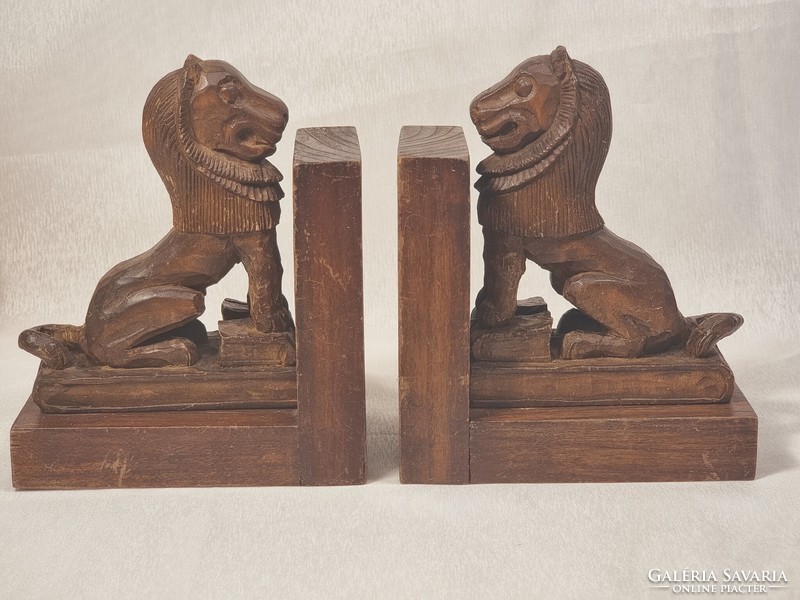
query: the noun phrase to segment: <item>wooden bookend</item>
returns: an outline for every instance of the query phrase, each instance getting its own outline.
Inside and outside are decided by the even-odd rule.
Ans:
[[[288,111],[281,99],[250,84],[234,67],[221,61],[203,61],[190,55],[182,68],[163,77],[152,90],[143,113],[144,143],[173,203],[173,226],[155,247],[114,267],[99,281],[82,325],[43,325],[22,331],[18,344],[42,360],[32,394],[10,431],[13,486],[23,489],[178,486],[310,485],[364,482],[365,440],[360,161],[355,129],[305,130],[299,132],[295,164],[296,202],[297,331],[282,289],[282,270],[276,237],[282,176],[266,158],[273,153],[287,123]],[[198,317],[204,312],[206,288],[216,283],[241,261],[249,279],[246,301],[224,300],[219,330],[208,332]]]
[[[469,276],[469,248],[467,156],[438,141],[453,132],[435,128],[406,128],[401,138],[399,166],[400,356],[401,476],[402,482],[491,482],[658,481],[752,479],[755,474],[758,427],[757,417],[738,387],[716,344],[742,326],[742,316],[723,312],[684,317],[663,268],[646,251],[610,232],[595,206],[595,188],[611,140],[611,110],[608,90],[600,74],[559,47],[548,55],[531,57],[473,100],[469,113],[484,143],[494,152],[479,163],[477,218],[483,229],[484,283],[470,318],[465,297]],[[518,285],[529,261],[550,272],[551,286],[574,306],[555,323],[542,298],[518,300]]]
[[[401,132],[398,150],[399,355],[399,382],[401,439],[400,478],[403,483],[467,483],[469,479],[469,307],[470,223],[469,156],[463,132],[460,127],[404,127]]]
[[[366,446],[362,249],[361,159],[357,133],[353,127],[299,129],[297,133],[293,160],[294,192],[295,285],[296,297],[298,402],[300,437],[301,477],[304,484],[315,485],[355,484],[365,482]]]

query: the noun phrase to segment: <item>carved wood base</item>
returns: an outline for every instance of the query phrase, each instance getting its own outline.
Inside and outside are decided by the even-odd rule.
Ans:
[[[755,477],[758,427],[757,415],[737,386],[729,404],[545,408],[471,409],[470,414],[470,483],[531,482],[599,482],[749,480]]]
[[[188,367],[148,368],[74,367],[58,370],[40,367],[31,398],[45,413],[121,412],[228,409],[293,408],[297,405],[297,380],[295,367],[265,366],[254,365],[229,367],[220,366],[218,359],[219,337],[212,331],[208,344],[200,347],[201,357],[196,364]]]
[[[615,405],[693,404],[726,402],[730,400],[734,387],[734,376],[721,354],[716,350],[709,358],[695,358],[682,351],[674,351],[655,356],[632,359],[603,358],[572,360],[557,359],[551,362],[529,363],[507,363],[480,361],[472,361],[470,380],[470,401],[473,408]]]
[[[300,468],[297,409],[280,409],[225,411],[148,412],[117,414],[45,414],[29,399],[11,429],[11,464],[13,486],[19,489],[78,489],[82,488],[300,485]]]

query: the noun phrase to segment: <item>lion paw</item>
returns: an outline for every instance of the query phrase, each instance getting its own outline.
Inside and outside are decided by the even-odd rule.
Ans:
[[[581,359],[605,357],[622,358],[635,358],[642,355],[644,344],[644,338],[631,339],[607,334],[601,334],[579,330],[566,333],[563,338],[561,352],[561,359]]]
[[[291,329],[293,322],[291,314],[288,308],[282,306],[270,312],[253,319],[257,330],[266,333],[282,332]]]
[[[199,352],[196,344],[188,338],[176,338],[167,342],[167,348],[162,355],[167,365],[184,366],[189,366],[197,362],[199,358]]]
[[[502,326],[508,323],[513,318],[514,314],[513,309],[510,315],[507,311],[503,311],[497,307],[490,300],[483,300],[476,308],[476,319],[478,324],[487,328],[494,328]]]
[[[589,339],[586,333],[579,331],[572,331],[564,335],[561,350],[561,359],[576,359],[587,358],[593,355],[597,351],[596,336],[592,336]]]

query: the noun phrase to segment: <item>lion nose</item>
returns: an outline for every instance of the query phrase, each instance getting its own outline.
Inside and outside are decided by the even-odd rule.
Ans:
[[[473,122],[477,121],[480,115],[480,112],[478,108],[474,102],[470,107],[470,115],[471,119]]]
[[[256,101],[255,112],[263,116],[271,127],[275,128],[282,132],[288,122],[288,109],[285,103],[278,97],[268,92],[262,92]]]
[[[473,122],[477,125],[486,112],[486,108],[483,104],[484,96],[477,96],[473,101],[470,106],[470,117]]]
[[[288,122],[288,108],[285,103],[281,100],[276,98],[277,100],[277,104],[276,109],[280,112],[282,121],[282,127],[285,127]]]
[[[274,95],[270,94],[270,100],[272,104],[272,108],[271,112],[280,118],[281,123],[280,124],[281,128],[285,127],[288,122],[288,108],[284,101],[278,97]]]

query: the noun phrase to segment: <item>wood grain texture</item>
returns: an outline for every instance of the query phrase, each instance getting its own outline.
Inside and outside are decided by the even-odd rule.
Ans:
[[[361,198],[361,157],[356,129],[351,127],[301,129],[297,132],[294,157],[295,295],[296,299],[298,398],[302,479],[304,485],[358,484],[365,481],[366,447]]]
[[[207,345],[200,346],[201,354],[197,364],[184,367],[119,368],[101,367],[72,367],[64,369],[51,369],[41,365],[31,398],[46,412],[55,413],[160,411],[262,408],[296,408],[296,372],[294,367],[220,367],[217,363],[218,336],[211,334]]]
[[[757,416],[737,386],[730,404],[670,405],[643,407],[618,407],[473,409],[471,413],[470,454],[470,480],[474,483],[522,482],[596,482],[738,480],[755,478],[758,426]]]
[[[469,156],[462,130],[458,127],[403,127],[398,149],[399,356],[399,376],[401,447],[400,479],[404,483],[467,483],[469,479],[469,366],[470,344],[469,330],[470,306],[469,290],[470,222]]]
[[[300,481],[297,416],[297,410],[269,409],[265,410],[162,412],[115,414],[54,415],[43,412],[29,399],[11,429],[11,461],[13,486],[19,489],[76,489],[81,488],[298,485]]]
[[[485,329],[474,324],[471,330],[472,356],[474,361],[526,363],[539,363],[551,361],[551,336],[553,320],[549,310],[532,315],[524,315],[516,314],[508,324],[502,327]]]
[[[270,333],[260,332],[254,327],[250,318],[235,319],[219,321],[219,364],[224,367],[235,366],[251,366],[265,368],[294,365],[296,361],[295,346],[295,333],[293,325],[288,331]]]
[[[528,364],[472,362],[470,385],[471,406],[476,407],[517,407],[656,404],[689,404],[729,402],[734,388],[734,376],[719,352],[715,350],[710,358],[695,358],[682,351],[674,351],[654,356],[631,359],[599,358],[594,359],[556,360],[549,363]]]

